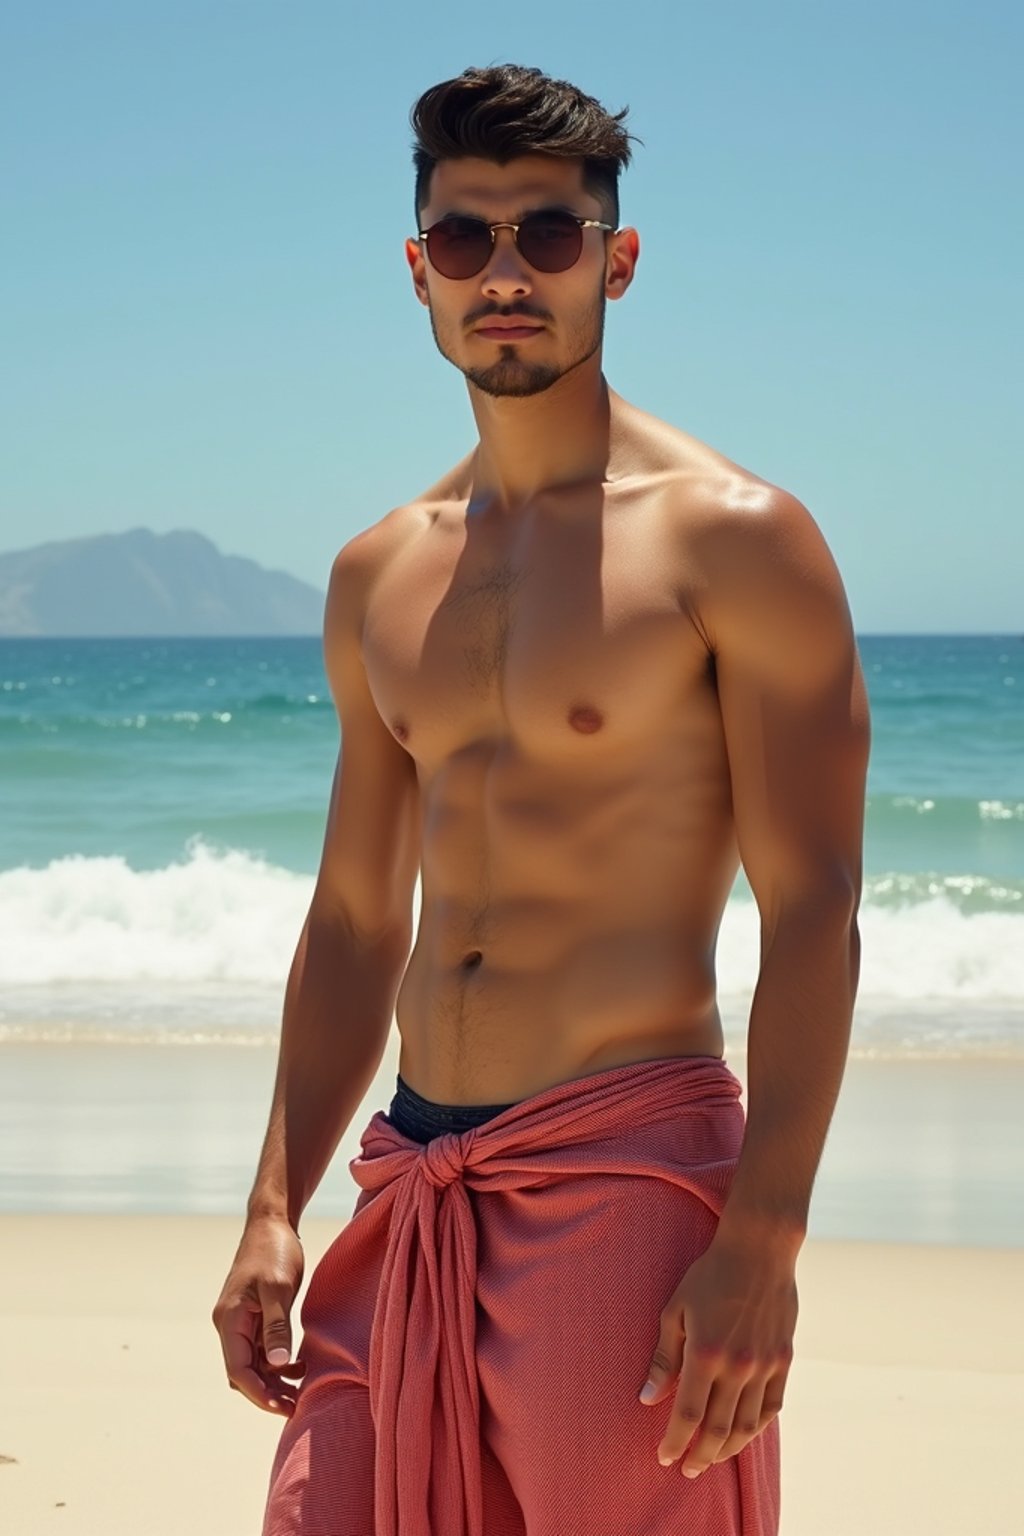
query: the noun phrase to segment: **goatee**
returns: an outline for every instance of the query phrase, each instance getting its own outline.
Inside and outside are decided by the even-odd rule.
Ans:
[[[517,343],[499,343],[499,360],[485,366],[462,367],[445,347],[439,334],[432,304],[428,306],[431,327],[435,343],[441,355],[459,369],[467,380],[483,393],[496,398],[528,397],[543,393],[597,352],[602,344],[605,313],[605,296],[602,289],[596,296],[597,302],[580,316],[574,328],[573,341],[580,351],[567,366],[526,362],[519,352]],[[502,314],[529,313],[546,319],[544,312],[517,307]]]
[[[499,360],[489,366],[463,369],[465,378],[483,392],[494,397],[525,397],[538,394],[550,388],[561,376],[560,369],[550,365],[527,364],[517,356],[514,345],[501,345]]]

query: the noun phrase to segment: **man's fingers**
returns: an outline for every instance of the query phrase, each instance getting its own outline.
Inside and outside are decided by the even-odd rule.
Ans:
[[[259,1217],[247,1223],[239,1248],[213,1311],[213,1321],[219,1335],[228,1382],[261,1409],[287,1415],[294,1410],[299,1388],[294,1384],[306,1371],[303,1362],[291,1360],[291,1332],[289,1314],[303,1274],[302,1248],[292,1225],[281,1217]]]
[[[215,1311],[214,1319],[221,1345],[226,1372],[230,1381],[235,1382],[242,1371],[251,1367],[254,1360],[254,1341],[260,1318],[252,1302],[240,1301]]]
[[[693,1443],[686,1452],[679,1469],[688,1477],[695,1477],[714,1461],[731,1434],[740,1395],[739,1386],[718,1380],[711,1391],[702,1420],[702,1425]]]
[[[647,1371],[647,1381],[640,1393],[640,1401],[646,1404],[653,1404],[661,1400],[679,1373],[683,1358],[685,1336],[682,1317],[673,1297],[661,1314],[658,1342]]]
[[[259,1315],[252,1303],[244,1300],[217,1312],[215,1318],[229,1385],[257,1405],[269,1411],[279,1411],[269,1407],[270,1400],[290,1391],[287,1387],[278,1388],[264,1381],[255,1367],[255,1351],[254,1342],[259,1324]]]
[[[292,1339],[289,1314],[292,1300],[291,1288],[279,1284],[261,1283],[257,1286],[262,1314],[262,1341],[264,1354],[270,1366],[278,1370],[289,1365],[291,1358]]]
[[[254,1365],[254,1347],[251,1335],[259,1318],[250,1310],[244,1309],[232,1328],[231,1322],[226,1322],[221,1332],[221,1342],[229,1385],[265,1411],[288,1415],[295,1407],[295,1389],[282,1381],[265,1379]]]
[[[763,1409],[765,1391],[763,1383],[758,1379],[747,1384],[740,1396],[736,1405],[731,1434],[712,1459],[719,1463],[736,1454],[761,1431],[774,1415],[766,1416]]]
[[[719,1352],[706,1350],[700,1353],[691,1339],[686,1345],[681,1376],[666,1431],[658,1448],[658,1460],[663,1465],[668,1465],[682,1455],[695,1430],[704,1419],[719,1360]]]
[[[287,1389],[281,1390],[264,1382],[255,1370],[247,1368],[239,1373],[237,1377],[230,1378],[230,1385],[241,1393],[256,1406],[266,1411],[288,1416],[295,1410],[295,1395]]]
[[[785,1377],[783,1373],[770,1379],[766,1385],[761,1377],[751,1379],[740,1390],[737,1383],[730,1384],[726,1378],[721,1378],[714,1384],[700,1425],[683,1455],[679,1468],[686,1476],[697,1476],[713,1463],[720,1463],[737,1454],[763,1431],[781,1411]],[[665,1437],[668,1443],[672,1429],[672,1422]]]
[[[230,1385],[263,1410],[288,1416],[295,1410],[297,1388],[293,1383],[301,1379],[307,1369],[303,1361],[290,1362],[291,1344],[286,1298],[291,1297],[288,1287],[259,1287],[259,1304],[246,1296],[231,1305],[217,1308],[214,1319],[220,1339],[227,1377]],[[267,1374],[261,1372],[261,1353],[268,1369]]]

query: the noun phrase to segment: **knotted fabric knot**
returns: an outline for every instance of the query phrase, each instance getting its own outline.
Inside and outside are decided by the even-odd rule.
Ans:
[[[435,1188],[444,1189],[460,1178],[464,1167],[468,1145],[465,1134],[443,1133],[425,1144],[422,1159],[422,1168],[424,1176]]]

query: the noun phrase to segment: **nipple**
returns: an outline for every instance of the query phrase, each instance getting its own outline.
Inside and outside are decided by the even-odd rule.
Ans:
[[[574,729],[584,734],[592,734],[599,730],[604,722],[602,714],[595,708],[588,706],[576,706],[569,713],[569,723]]]
[[[399,741],[403,743],[408,740],[409,734],[409,729],[406,723],[401,719],[396,719],[391,726],[394,734]]]

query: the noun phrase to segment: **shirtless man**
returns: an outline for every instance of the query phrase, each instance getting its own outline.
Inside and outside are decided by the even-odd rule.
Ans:
[[[343,734],[319,874],[288,982],[272,1114],[240,1246],[214,1312],[231,1384],[259,1406],[286,1416],[264,1531],[415,1536],[655,1536],[680,1529],[685,1497],[771,1444],[753,1482],[693,1505],[692,1533],[772,1533],[778,1527],[777,1432],[798,1310],[795,1274],[813,1182],[844,1070],[858,975],[862,824],[870,721],[842,582],[819,529],[799,500],[610,391],[600,364],[605,301],[626,294],[639,258],[636,230],[618,226],[617,175],[630,157],[622,122],[566,83],[510,65],[469,72],[426,93],[415,110],[418,236],[406,244],[413,283],[442,355],[465,375],[480,442],[435,485],[349,541],[335,560],[325,612],[325,663]],[[499,1190],[472,1196],[480,1246],[475,1295],[484,1450],[484,1519],[470,1513],[433,1516],[371,1486],[424,1447],[382,1448],[384,1391],[368,1334],[377,1284],[351,1244],[375,1212],[366,1185],[337,1257],[312,1279],[303,1358],[291,1366],[290,1309],[303,1276],[298,1220],[377,1073],[395,1012],[405,1108],[433,1128],[421,1136],[378,1114],[365,1161],[427,1170],[431,1136],[461,1158],[500,1134],[502,1108],[621,1080],[678,1067],[725,1072],[714,963],[719,922],[741,860],[761,913],[760,972],[748,1028],[748,1116],[726,1195],[692,1253],[685,1240],[697,1202],[633,1214],[642,1190],[681,1191],[657,1178],[613,1180],[622,1231],[633,1231],[636,1290],[589,1294],[572,1261],[563,1276],[579,1334],[546,1338],[544,1365],[484,1369],[493,1318],[486,1281],[508,1219]],[[616,1329],[637,1329],[627,1381],[609,1367],[550,1415],[558,1440],[516,1462],[512,1431],[502,1440],[489,1382],[527,1403],[529,1425],[549,1424],[544,1388],[579,1371],[594,1335],[600,1360],[614,1360]],[[668,1257],[649,1285],[635,1252],[664,1242]],[[661,1407],[626,1417],[648,1374]],[[520,1330],[530,1336],[564,1287],[560,1280]],[[567,1511],[558,1489],[570,1481],[594,1500]],[[601,1461],[584,1465],[592,1437],[611,1423]],[[466,1200],[462,1182],[444,1189],[433,1171],[429,1196]],[[656,1450],[698,1482],[667,1481]],[[423,906],[412,952],[412,896],[420,874]],[[531,1507],[530,1478],[546,1453],[550,1466]]]

